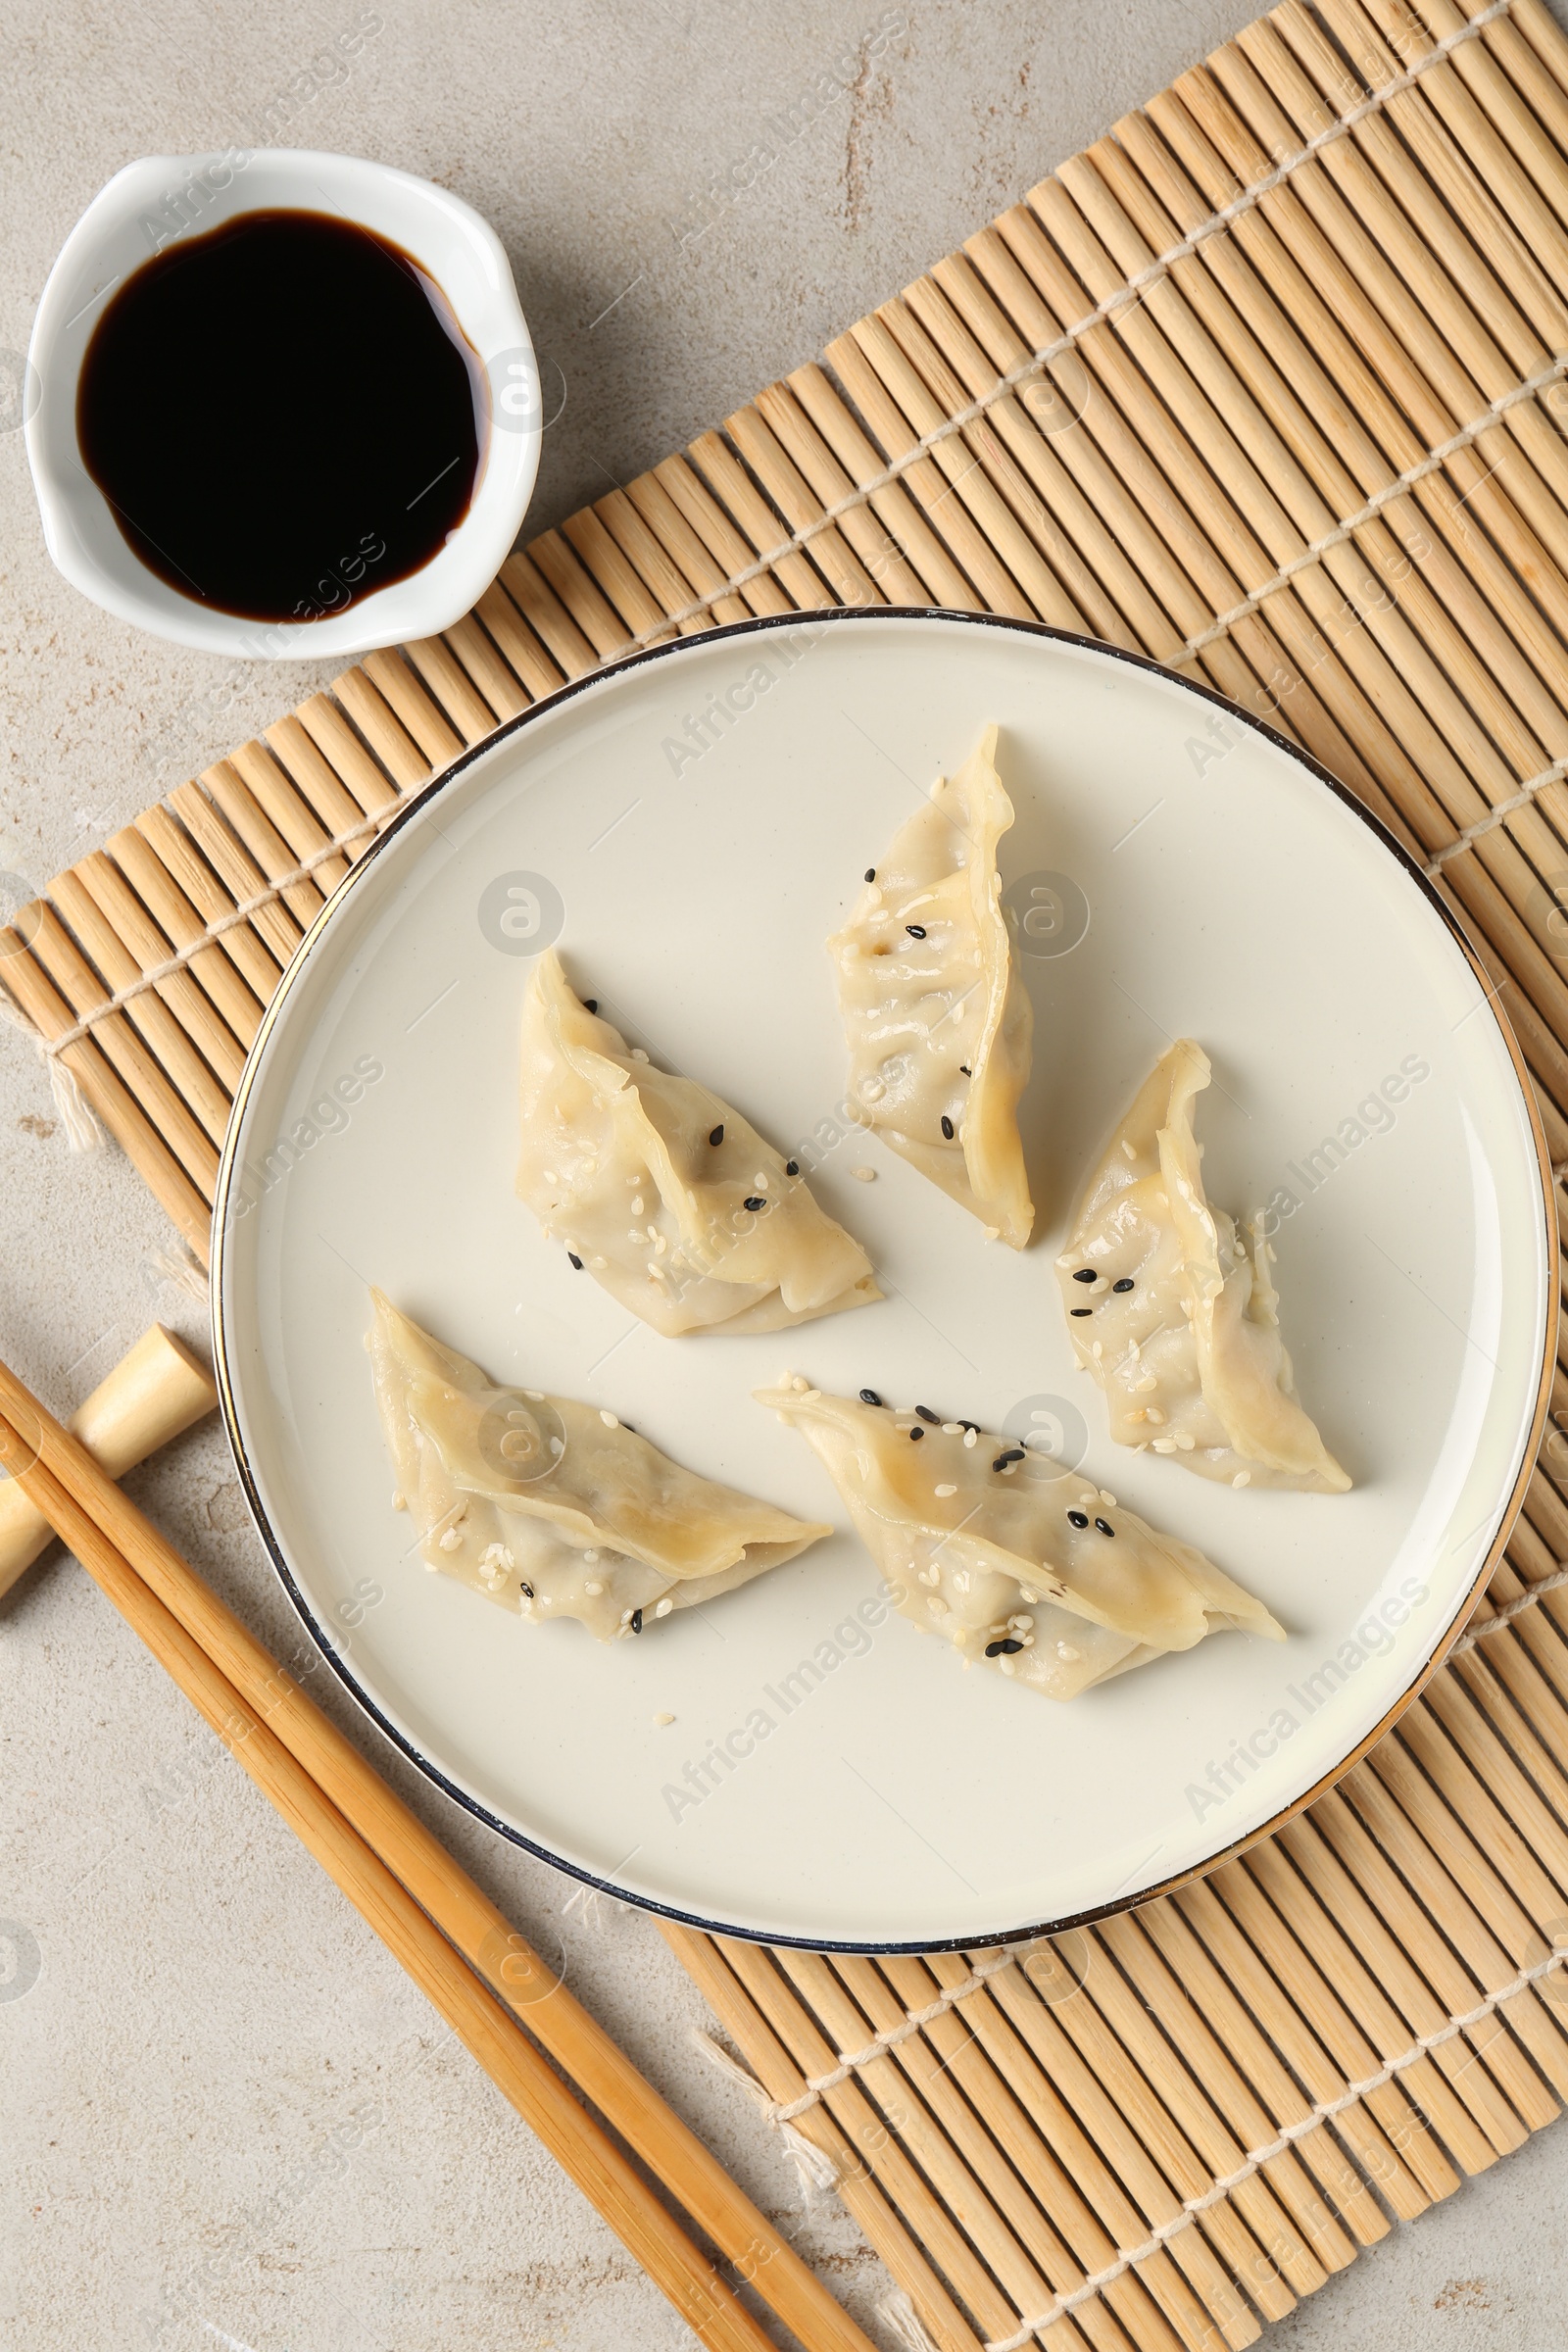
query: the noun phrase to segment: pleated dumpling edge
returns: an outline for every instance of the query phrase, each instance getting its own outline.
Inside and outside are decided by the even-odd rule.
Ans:
[[[1049,1696],[1063,1700],[1224,1629],[1285,1639],[1270,1611],[1193,1547],[1157,1530],[1075,1472],[960,1422],[933,1423],[916,1414],[818,1392],[796,1380],[753,1394],[807,1439],[832,1480],[898,1610],[920,1629],[941,1635],[973,1663],[984,1664]]]
[[[372,1289],[373,1321],[368,1338],[377,1408],[397,1483],[393,1504],[410,1512],[423,1567],[454,1578],[533,1622],[577,1618],[602,1641],[636,1633],[676,1610],[714,1599],[792,1558],[832,1530],[687,1470],[606,1409],[549,1392],[496,1385],[475,1363],[441,1344]]]
[[[518,1192],[549,1238],[562,1242],[573,1263],[662,1335],[766,1333],[881,1298],[866,1251],[818,1203],[802,1175],[737,1110],[697,1080],[662,1071],[575,994],[553,948],[537,957],[526,989],[522,1015]]]
[[[1024,1248],[1035,1219],[1016,1113],[1030,1070],[1034,1011],[1015,966],[1002,905],[997,846],[1015,818],[995,761],[999,728],[988,723],[969,758],[952,778],[940,777],[926,802],[905,822],[864,886],[846,925],[829,939],[850,1059],[850,1097],[858,1115],[895,1151],[1010,1247]]]
[[[1352,1485],[1298,1400],[1279,1326],[1271,1249],[1259,1218],[1241,1222],[1208,1202],[1194,1126],[1194,1103],[1211,1080],[1208,1057],[1195,1041],[1181,1038],[1170,1047],[1139,1091],[1084,1189],[1068,1248],[1055,1262],[1074,1350],[1104,1393],[1115,1442],[1171,1457],[1200,1475],[1233,1486],[1342,1494]]]

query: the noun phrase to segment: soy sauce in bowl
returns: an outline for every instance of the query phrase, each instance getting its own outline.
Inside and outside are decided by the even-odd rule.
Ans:
[[[134,271],[107,306],[84,355],[77,387],[76,431],[82,462],[138,559],[177,592],[229,614],[265,621],[310,621],[423,567],[465,519],[478,480],[489,416],[482,368],[435,279],[395,243],[344,218],[278,208],[241,214],[200,236],[187,234]]]

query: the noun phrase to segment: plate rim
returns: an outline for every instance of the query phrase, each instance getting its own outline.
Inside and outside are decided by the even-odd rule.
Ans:
[[[453,1780],[368,1694],[300,1589],[264,1506],[241,1433],[228,1352],[224,1306],[229,1198],[238,1162],[238,1133],[273,1029],[325,931],[390,843],[471,765],[578,696],[632,671],[724,640],[757,639],[778,630],[870,622],[936,621],[1000,630],[1082,651],[1156,676],[1240,721],[1298,763],[1371,833],[1440,918],[1477,981],[1512,1066],[1534,1143],[1547,1266],[1554,1266],[1560,1246],[1555,1185],[1541,1108],[1520,1045],[1484,965],[1455,912],[1389,826],[1312,753],[1204,681],[1184,677],[1151,657],[1043,621],[938,606],[855,605],[755,616],[632,650],[570,680],[503,723],[412,794],[368,844],[315,915],[270,1000],[247,1055],[225,1129],[213,1203],[210,1294],[214,1369],[224,1432],[263,1548],[315,1645],[362,1712],[428,1782],[504,1839],[588,1887],[680,1926],[736,1940],[813,1951],[900,1956],[997,1948],[1078,1931],[1192,1886],[1279,1832],[1336,1785],[1390,1732],[1444,1665],[1506,1550],[1536,1466],[1550,1401],[1562,1285],[1548,1273],[1542,1355],[1528,1436],[1492,1543],[1477,1571],[1407,1685],[1356,1744],[1296,1798],[1208,1856],[1149,1886],[1045,1923],[932,1939],[850,1940],[748,1929],[630,1890],[565,1858],[494,1814],[484,1802]]]

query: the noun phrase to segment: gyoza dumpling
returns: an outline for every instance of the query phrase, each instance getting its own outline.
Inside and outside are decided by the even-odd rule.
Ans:
[[[954,779],[939,778],[927,803],[902,827],[844,928],[826,943],[837,966],[840,1004],[850,1051],[850,1098],[860,1119],[883,1136],[889,1146],[1014,1249],[1025,1247],[1034,1216],[1015,1112],[1029,1073],[1033,1017],[1029,999],[1014,967],[1001,899],[996,844],[1013,822],[1013,808],[994,764],[998,729],[992,724]]]
[[[521,1146],[516,1188],[545,1229],[618,1300],[664,1336],[707,1331],[740,1334],[775,1330],[881,1298],[865,1251],[817,1203],[801,1175],[736,1110],[695,1080],[664,1073],[576,998],[553,950],[535,961],[524,1003],[521,1067]]]
[[[1085,1477],[959,1421],[935,1424],[915,1414],[821,1394],[797,1379],[755,1395],[807,1437],[829,1472],[900,1610],[920,1628],[944,1635],[964,1653],[1054,1698],[1068,1698],[1106,1679],[1227,1628],[1284,1639],[1271,1614],[1190,1545],[1156,1532]]]
[[[684,1469],[607,1411],[564,1396],[493,1385],[473,1362],[439,1344],[372,1290],[374,1318],[368,1340],[377,1404],[397,1477],[396,1502],[412,1513],[426,1569],[447,1573],[535,1622],[577,1617],[601,1640],[636,1633],[670,1611],[708,1601],[795,1556],[831,1528],[808,1523]]]
[[[1160,1059],[1122,1121],[1083,1197],[1068,1250],[1055,1261],[1075,1350],[1105,1392],[1115,1441],[1172,1456],[1200,1475],[1232,1484],[1339,1494],[1351,1485],[1296,1397],[1290,1363],[1281,1340],[1269,1263],[1273,1254],[1256,1219],[1247,1228],[1207,1203],[1193,1127],[1193,1101],[1209,1084],[1210,1064],[1199,1045],[1181,1039]]]

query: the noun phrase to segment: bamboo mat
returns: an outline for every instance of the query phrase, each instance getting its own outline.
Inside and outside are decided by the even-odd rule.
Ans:
[[[313,914],[387,816],[461,752],[541,696],[624,651],[733,619],[846,604],[932,604],[1040,618],[1140,650],[1273,719],[1355,789],[1416,855],[1463,920],[1522,1042],[1560,1180],[1568,1161],[1568,47],[1540,2],[1288,0],[802,368],[689,448],[516,553],[471,615],[442,637],[372,656],[65,872],[0,935],[0,977],[42,1043],[73,1125],[102,1119],[200,1256],[229,1102],[264,1008]],[[1568,1386],[1557,1372],[1552,1428],[1505,1559],[1461,1647],[1396,1731],[1306,1815],[1190,1890],[1035,1951],[869,1962],[671,1935],[775,2124],[841,2193],[909,2298],[900,2322],[912,2344],[1160,2352],[1245,2344],[1401,2218],[1413,2218],[1556,2115],[1568,2082]]]

